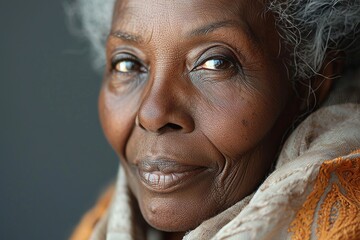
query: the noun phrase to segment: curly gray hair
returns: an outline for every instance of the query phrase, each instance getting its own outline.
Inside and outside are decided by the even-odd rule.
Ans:
[[[360,29],[360,0],[270,0],[267,6],[268,10],[275,14],[278,30],[286,46],[291,53],[291,59],[288,59],[287,65],[293,79],[305,79],[315,75],[319,72],[329,51],[344,51],[347,56],[348,64],[353,65],[357,65],[359,61]],[[72,20],[76,16],[80,21],[80,33],[89,40],[93,50],[94,56],[94,63],[96,67],[100,67],[105,61],[105,55],[104,46],[110,27],[113,8],[116,0],[76,0],[73,3],[67,6],[66,10]]]

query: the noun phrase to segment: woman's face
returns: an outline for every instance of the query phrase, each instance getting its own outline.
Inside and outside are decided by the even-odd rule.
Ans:
[[[279,38],[272,17],[264,13],[264,6],[260,1],[244,0],[188,0],[184,1],[152,0],[123,0],[116,3],[111,32],[107,44],[107,66],[99,100],[99,112],[106,137],[118,155],[126,172],[130,188],[137,200],[142,214],[147,222],[155,228],[166,231],[185,231],[194,228],[202,222],[234,204],[255,190],[268,172],[277,152],[284,133],[297,112],[298,106],[283,64]]]

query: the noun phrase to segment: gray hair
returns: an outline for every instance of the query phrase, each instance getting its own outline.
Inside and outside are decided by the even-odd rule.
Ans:
[[[92,50],[92,54],[93,62],[95,69],[99,70],[104,66],[105,60],[105,43],[110,30],[113,10],[116,0],[75,0],[71,3],[65,4],[65,11],[68,16],[68,19],[70,22],[69,26],[72,33],[79,37],[85,37],[89,42]]]
[[[287,65],[290,66],[291,75],[296,78],[301,79],[309,78],[314,75],[319,73],[328,54],[335,51],[342,51],[347,55],[348,65],[358,64],[359,56],[360,8],[360,0],[271,0],[268,9],[275,14],[278,29],[280,34],[290,51],[292,58]]]
[[[290,52],[290,58],[286,64],[293,79],[305,79],[318,74],[328,53],[332,51],[344,51],[347,56],[348,64],[356,65],[359,63],[360,27],[360,0],[270,0],[267,6],[268,10],[274,13],[279,33],[281,35],[284,44]],[[89,40],[93,50],[95,67],[101,67],[105,62],[105,54],[104,47],[106,39],[110,29],[112,14],[114,6],[116,0],[75,0],[73,3],[66,6],[66,10],[71,19],[79,19],[78,32]]]

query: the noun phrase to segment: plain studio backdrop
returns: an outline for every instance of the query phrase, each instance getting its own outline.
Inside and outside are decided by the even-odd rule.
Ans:
[[[118,160],[108,145],[101,131],[97,114],[97,97],[102,75],[92,69],[88,46],[86,42],[70,34],[67,24],[63,1],[33,0],[14,1],[0,0],[0,77],[0,125],[0,239],[8,240],[27,239],[35,240],[48,239],[67,239],[83,213],[93,205],[102,189],[115,178],[118,166]]]

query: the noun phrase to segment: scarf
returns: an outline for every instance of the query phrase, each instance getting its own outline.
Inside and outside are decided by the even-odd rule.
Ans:
[[[202,239],[337,239],[355,239],[360,236],[360,104],[352,103],[341,103],[341,99],[359,98],[359,91],[353,95],[346,92],[354,92],[354,88],[348,86],[344,85],[337,88],[324,106],[312,114],[295,129],[285,143],[281,151],[274,170],[260,186],[257,190],[226,210],[200,224],[197,228],[186,233],[183,240]],[[114,197],[107,212],[97,224],[90,239],[95,240],[124,240],[161,239],[159,233],[153,230],[146,231],[139,226],[134,215],[134,201],[130,196],[124,171],[120,166]]]

